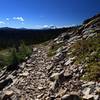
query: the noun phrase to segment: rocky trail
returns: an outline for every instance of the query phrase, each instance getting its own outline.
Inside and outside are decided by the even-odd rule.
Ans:
[[[27,61],[26,68],[24,68],[23,73],[20,75],[24,77],[25,78],[21,78],[19,75],[19,84],[18,86],[16,82],[15,87],[16,85],[18,89],[23,90],[23,93],[22,93],[24,97],[25,99],[26,97],[26,100],[36,99],[38,95],[39,98],[39,94],[41,96],[45,94],[45,95],[48,94],[48,77],[47,75],[48,73],[46,68],[49,63],[47,58],[46,56],[46,52],[44,48],[34,48],[37,50],[33,50],[33,54],[32,54],[30,59]]]
[[[18,95],[17,96],[22,96],[18,98],[22,98],[24,97],[24,100],[35,100],[37,97],[42,96],[45,94],[46,95],[48,95],[48,87],[49,89],[48,84],[49,84],[48,81],[48,73],[47,66],[51,64],[49,61],[49,59],[47,57],[45,48],[41,47],[37,48],[35,48],[33,49],[33,53],[30,58],[31,59],[29,59],[25,62],[23,62],[20,66],[19,64],[20,68],[16,73],[18,74],[15,76],[15,80],[14,78],[15,82],[13,83],[13,87],[12,84],[9,88],[8,86],[8,91],[10,87],[10,90],[15,91],[15,92],[18,91]],[[14,77],[13,75],[12,78]],[[16,78],[17,75],[17,80]],[[8,77],[10,77],[9,75]],[[17,98],[19,97],[15,97]]]
[[[72,62],[75,58],[70,58],[69,60],[64,57],[65,55],[67,46],[63,47],[63,48],[58,54],[51,58],[47,57],[47,47],[39,46],[35,48],[33,48],[33,53],[29,59],[25,62],[19,65],[20,67],[18,70],[14,71],[10,74],[7,77],[5,81],[8,79],[12,79],[12,83],[4,88],[2,92],[1,93],[1,100],[75,100],[81,100],[80,96],[87,96],[84,98],[91,98],[96,97],[94,98],[99,98],[99,95],[91,95],[89,94],[95,91],[95,93],[100,85],[100,84],[93,82],[84,82],[79,80],[79,78],[83,71],[82,66],[76,66],[71,64]],[[98,100],[100,99],[96,99],[94,100]],[[89,100],[91,99],[86,99]],[[92,86],[92,90],[91,88]]]

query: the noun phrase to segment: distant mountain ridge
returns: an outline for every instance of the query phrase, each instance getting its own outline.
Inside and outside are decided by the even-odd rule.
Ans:
[[[44,41],[46,41],[52,39],[56,37],[60,34],[66,31],[75,29],[76,28],[78,27],[64,28],[49,29],[25,29],[27,28],[23,29],[22,28],[20,29],[14,28],[4,27],[2,28],[0,28],[0,46],[3,48],[12,46],[16,44],[16,43],[19,44],[21,40],[22,41],[23,41],[27,44],[40,43]]]

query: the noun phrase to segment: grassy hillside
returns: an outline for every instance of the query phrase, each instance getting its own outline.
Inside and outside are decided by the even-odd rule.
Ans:
[[[20,47],[19,48],[17,52],[16,48],[11,48],[5,49],[0,51],[0,69],[1,69],[5,66],[13,65],[17,65],[25,60],[25,58],[31,55],[32,51],[31,47],[29,46],[27,46],[23,43],[25,42],[21,43]]]
[[[84,39],[80,40],[76,42],[76,43],[72,45],[71,49],[70,49],[72,53],[71,56],[75,56],[77,57],[75,63],[76,64],[85,64],[85,72],[83,77],[82,75],[82,79],[87,80],[91,80],[89,81],[93,80],[100,81],[100,33],[96,33],[96,35],[92,37],[87,39],[88,40]]]

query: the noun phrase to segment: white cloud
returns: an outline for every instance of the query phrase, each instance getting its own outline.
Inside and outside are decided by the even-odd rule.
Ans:
[[[75,24],[69,24],[71,25],[60,26],[63,27],[72,27],[77,25]]]
[[[0,24],[5,24],[5,22],[1,21],[0,20]]]
[[[24,24],[24,22],[21,23]]]
[[[36,25],[33,27],[38,28],[50,28],[51,26],[55,26],[51,24],[52,25]]]
[[[49,25],[43,25],[43,28],[45,28],[49,27]]]
[[[11,20],[9,19],[11,18],[6,18],[7,21]]]
[[[24,22],[24,21],[23,17],[13,17],[14,20],[18,20],[19,21]]]
[[[52,24],[50,25],[43,25],[43,28],[50,28],[55,29],[57,27]]]

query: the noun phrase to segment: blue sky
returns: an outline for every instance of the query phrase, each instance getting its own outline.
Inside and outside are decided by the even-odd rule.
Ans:
[[[100,13],[100,0],[0,0],[0,27],[9,27],[24,28],[22,27],[29,28],[40,28],[49,26],[53,25],[58,27],[74,25],[78,25],[78,24],[82,23],[83,20],[98,13]]]

